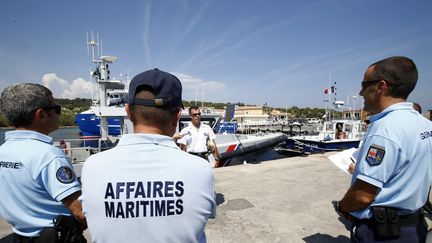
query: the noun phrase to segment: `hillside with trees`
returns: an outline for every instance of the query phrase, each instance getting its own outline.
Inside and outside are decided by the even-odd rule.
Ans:
[[[75,119],[75,114],[86,110],[90,108],[91,103],[91,99],[75,98],[77,99],[56,99],[57,103],[62,106],[62,112],[59,119],[61,126],[76,126]],[[279,108],[267,106],[263,107],[263,112],[270,114],[272,110],[277,110],[284,113],[287,112],[289,113],[291,117],[299,118],[303,118],[310,117],[321,118],[325,113],[325,109],[315,108],[300,108],[296,106],[289,108]],[[228,105],[233,103],[223,103],[203,102],[204,107],[212,107],[218,109],[222,109]],[[6,118],[0,113],[0,127],[6,127],[10,126],[10,125]],[[187,107],[197,104],[199,106],[203,105],[201,102],[193,101],[183,101],[184,106]],[[245,106],[245,104],[241,102],[238,102],[234,105],[241,106]]]

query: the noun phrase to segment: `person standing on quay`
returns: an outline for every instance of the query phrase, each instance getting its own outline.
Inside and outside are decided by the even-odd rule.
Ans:
[[[0,208],[0,216],[13,226],[13,242],[44,242],[48,243],[75,242],[87,242],[81,233],[86,227],[86,223],[78,197],[81,195],[80,185],[74,172],[71,162],[61,150],[53,145],[52,138],[47,135],[59,128],[59,116],[62,108],[56,104],[51,91],[42,85],[29,83],[11,85],[2,91],[0,102],[0,110],[16,129],[5,133],[5,142],[0,148],[0,183],[1,187]],[[55,227],[54,222],[70,222],[72,227],[67,232]]]
[[[371,65],[365,73],[360,94],[364,99],[364,109],[371,114],[370,119],[371,123],[362,146],[359,151],[351,185],[342,200],[334,203],[335,208],[339,215],[352,221],[351,242],[425,242],[427,228],[421,208],[427,200],[428,190],[432,180],[432,127],[432,123],[413,109],[413,104],[406,102],[408,96],[416,86],[418,75],[416,66],[410,58],[396,56],[379,61]]]
[[[189,114],[191,121],[187,127],[183,128],[180,132],[181,137],[177,142],[184,151],[202,158],[208,161],[208,153],[212,151],[215,162],[214,160],[214,167],[217,167],[219,162],[219,155],[217,147],[215,140],[216,137],[211,127],[201,122],[201,113],[200,108],[196,106],[189,107]],[[208,146],[209,140],[213,147],[210,151]]]
[[[128,103],[125,108],[128,116],[133,124],[135,134],[124,134],[115,148],[91,156],[85,163],[82,172],[83,194],[81,198],[85,214],[87,218],[93,242],[115,243],[125,242],[207,242],[204,231],[208,218],[214,218],[216,211],[214,177],[212,169],[208,163],[203,163],[201,158],[185,153],[178,148],[172,137],[175,132],[182,108],[182,87],[180,82],[174,75],[155,69],[140,73],[132,79],[129,89]]]

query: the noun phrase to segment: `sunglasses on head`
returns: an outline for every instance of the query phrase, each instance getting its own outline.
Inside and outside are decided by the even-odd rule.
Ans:
[[[192,114],[190,115],[192,116],[201,116],[201,113],[194,113]]]

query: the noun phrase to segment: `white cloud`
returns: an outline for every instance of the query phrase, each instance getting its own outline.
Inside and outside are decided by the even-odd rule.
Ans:
[[[204,87],[206,93],[210,93],[216,91],[224,90],[226,86],[224,83],[216,81],[212,81],[206,80],[196,77],[181,73],[172,73],[177,77],[178,77],[182,84],[183,88],[184,89],[191,90],[195,91],[196,89],[200,90]]]
[[[81,78],[75,79],[71,83],[66,80],[59,77],[53,73],[43,75],[42,80],[43,85],[50,89],[53,93],[55,98],[67,98],[71,99],[78,98],[91,98],[92,90],[92,86],[94,90],[94,84],[90,81],[85,80]]]
[[[185,100],[204,100],[208,101],[217,100],[221,98],[221,94],[225,93],[226,87],[224,83],[218,81],[214,81],[206,80],[196,77],[181,73],[172,73],[177,77],[178,77],[182,84],[183,90],[183,94],[182,98]]]
[[[77,97],[84,98],[90,98],[92,93],[92,88],[93,84],[89,81],[85,80],[81,78],[79,78],[72,81],[72,85],[68,89],[63,92],[63,96],[66,97],[73,98]]]
[[[48,88],[52,91],[55,98],[67,98],[72,99],[77,98],[91,98],[92,91],[91,90],[95,91],[95,85],[91,82],[81,78],[76,79],[70,82],[57,76],[57,74],[51,73],[43,75],[42,80],[42,84]],[[196,95],[198,91],[200,98],[204,90],[206,98],[213,98],[212,95],[216,94],[221,95],[222,91],[226,89],[226,85],[224,83],[217,81],[213,81],[207,80],[181,73],[172,73],[179,78],[182,84],[184,96],[189,99],[193,99]]]

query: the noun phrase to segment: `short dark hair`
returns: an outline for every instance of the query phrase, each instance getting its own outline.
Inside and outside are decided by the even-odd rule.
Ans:
[[[198,106],[194,105],[195,106],[191,106],[189,109],[189,114],[191,115],[192,110],[199,110],[200,108]]]
[[[154,106],[134,105],[129,105],[131,113],[131,120],[134,124],[141,123],[145,125],[153,126],[158,127],[164,127],[169,125],[169,124],[175,116],[179,108],[159,108]],[[140,87],[136,91],[135,97],[139,99],[154,99],[155,97],[153,90],[150,86],[145,85]]]
[[[384,80],[388,81],[389,88],[388,91],[388,95],[397,98],[402,98],[406,99],[415,87],[417,82],[418,76],[418,72],[415,63],[410,59],[406,57],[400,56],[394,56],[379,61],[369,66],[374,68],[373,72],[371,75],[371,80]]]
[[[31,125],[34,119],[35,111],[39,108],[46,107],[50,106],[50,97],[52,97],[52,92],[47,88],[39,84],[29,83],[20,83],[5,88],[1,94],[0,103],[0,110],[13,126],[17,128],[20,127],[26,127]]]

